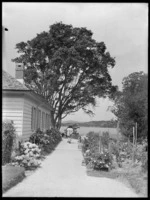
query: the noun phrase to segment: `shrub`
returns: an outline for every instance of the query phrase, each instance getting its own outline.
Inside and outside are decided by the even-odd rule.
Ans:
[[[92,160],[93,168],[93,169],[100,170],[107,170],[107,171],[111,168],[112,162],[112,158],[110,154],[108,153],[110,152],[103,152],[96,154]]]
[[[2,165],[3,165],[10,162],[11,160],[11,156],[13,149],[14,142],[16,137],[15,133],[15,129],[14,126],[13,121],[5,121],[7,122],[3,122],[2,125]]]
[[[82,153],[85,153],[86,151],[89,147],[89,140],[86,139],[88,138],[82,138],[81,136],[82,148]]]
[[[91,149],[89,150],[93,153],[98,151],[99,147],[99,141],[98,143],[99,139],[99,134],[98,133],[90,132],[85,136],[87,137],[84,137],[84,139],[82,143],[83,143],[83,152],[87,150],[87,149]]]
[[[119,158],[119,145],[118,147],[117,143],[113,142],[110,143],[110,148],[109,149],[111,154],[115,155],[116,156],[116,160],[120,159]]]
[[[44,133],[39,129],[37,129],[37,131],[30,136],[29,140],[31,143],[35,143],[35,144],[43,146],[44,145],[48,144],[49,142],[49,136]]]
[[[25,168],[26,169],[30,169],[39,167],[40,163],[39,160],[41,156],[40,153],[41,151],[37,145],[29,142],[25,142],[21,144],[20,145],[19,151],[20,149],[19,155],[17,155],[14,159],[14,163],[13,161],[12,165],[18,165]]]
[[[38,145],[39,145],[42,150],[47,153],[50,153],[60,141],[61,139],[61,133],[57,130],[53,128],[52,128],[48,130],[47,130],[44,132],[43,132],[39,129],[34,133],[30,136],[29,141]]]
[[[142,171],[145,172],[147,171],[148,167],[148,157],[147,152],[143,152],[142,154],[141,163],[142,161],[142,165],[141,168],[142,166]]]
[[[109,132],[103,132],[102,137],[101,135],[102,145],[107,147],[108,149],[109,141]]]
[[[112,164],[112,157],[110,153],[109,154],[108,149],[104,148],[103,150],[104,151],[100,153],[99,150],[99,135],[98,133],[90,132],[84,138],[84,140],[82,140],[82,150],[84,158],[85,164],[91,167],[96,170],[106,170],[108,171]]]
[[[73,139],[78,139],[79,137],[79,133],[76,132],[72,134],[71,137]]]
[[[147,140],[148,139],[144,139],[141,143],[142,144],[137,144],[136,150],[135,153],[135,159],[139,162],[141,162],[141,166],[143,171],[147,171],[148,163],[147,147],[148,146],[147,141]]]

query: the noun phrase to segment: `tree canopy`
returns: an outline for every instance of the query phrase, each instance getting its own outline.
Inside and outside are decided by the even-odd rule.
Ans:
[[[93,33],[85,28],[75,28],[71,25],[67,25],[60,22],[51,25],[48,33],[44,31],[29,41],[16,44],[16,48],[19,54],[19,56],[11,61],[19,63],[23,63],[25,67],[25,71],[24,80],[27,86],[45,98],[53,109],[51,112],[52,124],[60,129],[61,120],[71,113],[78,111],[79,109],[83,109],[88,114],[93,114],[93,112],[88,109],[88,105],[96,106],[96,102],[95,97],[111,97],[117,86],[113,86],[112,83],[108,68],[115,66],[115,59],[111,57],[110,53],[106,51],[106,46],[104,42],[96,42],[92,37]]]
[[[114,108],[113,106],[112,112],[117,116],[120,123],[121,132],[126,136],[127,136],[132,138],[132,134],[133,126],[135,127],[135,123],[137,123],[138,127],[138,138],[145,137],[147,136],[147,130],[148,132],[147,125],[147,120],[148,112],[147,114],[148,106],[148,101],[147,103],[148,95],[148,75],[143,72],[136,72],[132,73],[128,76],[124,78],[122,84],[123,84],[123,88],[122,92],[118,91],[117,93],[116,91],[116,97],[114,98],[115,104]]]

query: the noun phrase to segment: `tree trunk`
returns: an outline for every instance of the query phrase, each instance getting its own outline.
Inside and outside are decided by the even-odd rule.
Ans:
[[[57,125],[56,126],[59,131],[61,127],[61,116],[59,116],[57,121]]]
[[[50,111],[50,115],[51,123],[51,127],[54,128],[56,127],[56,124],[54,118],[54,111]]]

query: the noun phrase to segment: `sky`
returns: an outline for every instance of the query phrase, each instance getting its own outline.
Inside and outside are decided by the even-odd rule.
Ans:
[[[116,61],[115,68],[108,70],[112,78],[112,83],[118,86],[121,91],[122,87],[122,79],[132,73],[142,71],[148,74],[148,3],[40,3],[28,3],[16,2],[18,3],[2,2],[2,25],[8,28],[7,32],[5,31],[4,39],[3,60],[3,69],[15,78],[15,64],[10,60],[18,56],[15,48],[16,44],[23,41],[26,42],[36,37],[37,33],[41,33],[43,31],[48,31],[50,25],[61,21],[66,24],[70,24],[74,27],[85,27],[93,32],[93,38],[98,42],[103,42],[106,44],[107,50]],[[95,114],[93,117],[90,117],[81,110],[74,114],[68,116],[63,120],[86,121],[110,120],[116,118],[107,107],[114,105],[109,99],[97,99],[97,107],[93,110]]]

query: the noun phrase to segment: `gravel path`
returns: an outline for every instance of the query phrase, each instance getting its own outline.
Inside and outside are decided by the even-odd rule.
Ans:
[[[83,158],[81,152],[78,148],[77,140],[72,140],[71,144],[67,143],[67,139],[63,139],[61,143],[57,147],[54,152],[47,157],[42,163],[41,167],[31,175],[25,178],[23,181],[12,188],[5,193],[4,193],[3,197],[138,197],[132,190],[123,184],[113,179],[87,176],[86,171],[86,167],[81,165]]]

